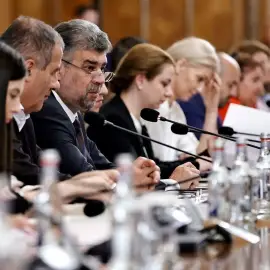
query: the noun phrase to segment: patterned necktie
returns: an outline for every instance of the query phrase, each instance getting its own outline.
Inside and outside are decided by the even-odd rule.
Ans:
[[[82,130],[80,122],[78,118],[76,117],[75,121],[73,123],[74,128],[75,128],[77,143],[78,143],[78,147],[82,154],[85,154],[85,143]]]

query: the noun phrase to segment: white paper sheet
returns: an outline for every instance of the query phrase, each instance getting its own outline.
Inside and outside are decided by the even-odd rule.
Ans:
[[[236,104],[230,104],[229,108],[224,121],[223,126],[228,126],[232,128],[236,131],[241,132],[256,134],[260,134],[263,132],[270,133],[270,113],[256,109]],[[225,149],[227,162],[228,166],[231,167],[233,163],[235,154],[236,147],[235,143],[227,141],[225,145]],[[251,162],[255,162],[258,158],[259,154],[259,150],[254,148],[248,147],[248,157]],[[252,139],[259,140],[259,137],[249,136],[245,136],[246,139]],[[261,145],[252,142],[248,142],[255,145],[259,146]]]
[[[270,113],[256,109],[236,104],[230,104],[229,108],[224,121],[223,125],[232,127],[235,131],[241,132],[245,132],[250,133],[259,134],[262,132],[266,132],[270,133]]]

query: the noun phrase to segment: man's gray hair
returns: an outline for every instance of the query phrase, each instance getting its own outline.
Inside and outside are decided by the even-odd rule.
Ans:
[[[62,39],[60,35],[49,25],[37,19],[25,16],[20,16],[12,22],[12,23],[2,35],[1,40],[8,44],[16,50],[21,53],[25,60],[33,59],[37,62],[37,66],[42,69],[46,69],[47,65],[51,62],[52,52],[53,48],[58,44],[64,49],[64,44]]]
[[[70,55],[75,51],[80,50],[94,50],[100,53],[106,53],[110,51],[112,46],[107,34],[105,32],[101,31],[99,27],[92,23],[85,20],[78,19],[74,19],[69,21],[58,24],[55,29],[61,36],[65,44],[65,48],[64,53],[65,56]]]

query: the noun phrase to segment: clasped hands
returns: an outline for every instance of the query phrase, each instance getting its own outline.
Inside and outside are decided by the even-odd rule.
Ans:
[[[76,197],[82,197],[88,199],[94,199],[107,200],[109,195],[101,191],[110,191],[115,186],[120,174],[117,169],[110,169],[112,170],[93,171],[80,174],[66,181],[59,183],[58,185],[60,193],[65,202],[71,201]],[[160,180],[160,169],[154,161],[143,157],[139,157],[134,161],[133,166],[134,188],[138,191],[146,191],[153,190],[155,186]],[[191,189],[197,186],[199,182],[200,173],[191,162],[189,162],[177,167],[169,178],[179,182],[181,189]],[[199,177],[197,178],[185,183],[181,184],[182,181],[196,177],[197,176]]]
[[[64,203],[68,203],[78,198],[108,200],[110,197],[107,191],[111,191],[117,182],[120,174],[117,169],[112,169],[108,170],[100,170],[82,173],[71,178],[71,179],[60,182],[57,184],[59,193]],[[143,157],[139,157],[133,162],[133,166],[134,188],[138,191],[146,191],[153,190],[155,186],[160,180],[160,169],[154,161]],[[181,189],[188,189],[196,187],[199,183],[199,177],[200,171],[196,169],[192,163],[188,162],[175,168],[172,174],[169,178],[177,181],[180,185]],[[23,196],[31,201],[35,197],[38,191],[36,190],[26,189]],[[198,178],[181,184],[182,181],[196,177],[197,175]]]

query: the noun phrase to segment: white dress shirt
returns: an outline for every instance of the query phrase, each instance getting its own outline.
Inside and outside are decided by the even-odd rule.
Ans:
[[[150,137],[154,139],[162,142],[177,148],[187,151],[191,153],[196,154],[196,150],[198,146],[199,142],[193,133],[189,133],[186,135],[177,135],[171,132],[171,126],[172,124],[167,122],[159,121],[155,123],[144,121],[149,133]],[[184,113],[179,104],[175,100],[170,107],[168,100],[161,105],[159,109],[160,115],[168,119],[185,124],[187,123]],[[152,145],[155,157],[156,157],[162,161],[174,161],[178,159],[181,154],[181,152],[159,145],[153,142]]]
[[[74,122],[78,116],[77,112],[75,113],[72,112],[68,107],[62,100],[58,94],[54,91],[52,91],[52,92],[56,99],[59,103],[63,109],[66,113],[72,123],[74,123]]]
[[[30,116],[29,114],[25,114],[24,109],[24,108],[21,103],[20,106],[21,111],[13,115],[13,117],[15,121],[17,124],[19,131],[20,132],[24,126],[26,122],[26,121]]]
[[[133,121],[135,127],[137,131],[137,132],[141,134],[142,132],[142,124],[134,115],[130,113],[130,115]]]

